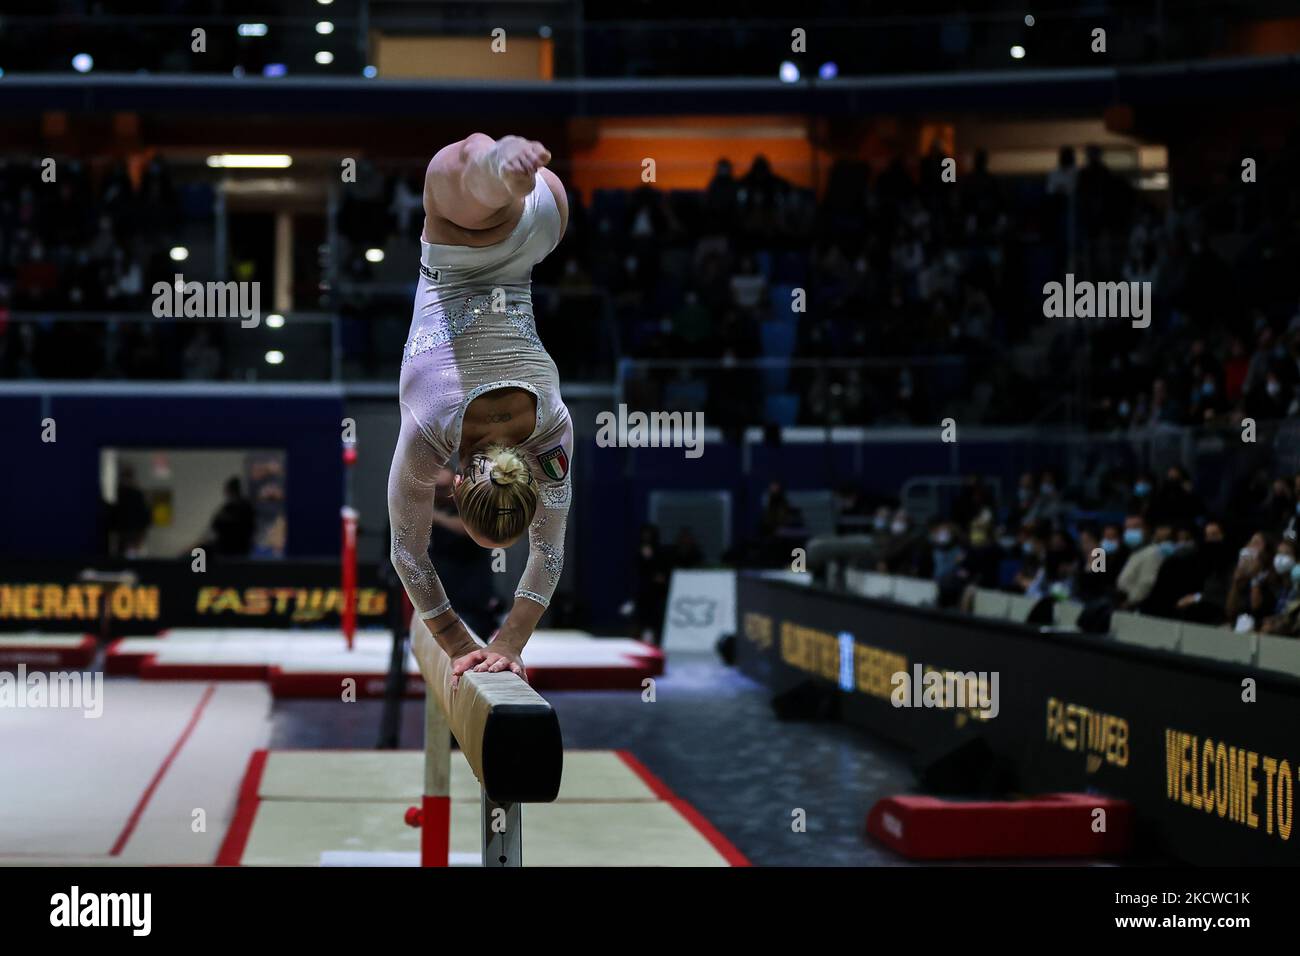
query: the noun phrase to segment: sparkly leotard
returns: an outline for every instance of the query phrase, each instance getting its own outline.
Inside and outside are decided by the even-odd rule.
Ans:
[[[531,297],[531,269],[559,243],[562,219],[550,189],[539,172],[518,224],[507,238],[486,248],[422,243],[420,277],[399,382],[402,425],[389,476],[388,494],[392,559],[419,617],[428,619],[451,607],[428,553],[434,506],[434,481],[439,468],[458,455],[464,411],[475,398],[494,389],[513,387],[529,391],[536,398],[536,423],[530,438],[516,446],[538,482],[540,503],[529,529],[529,557],[514,595],[548,605],[562,571],[565,524],[571,497],[572,428],[569,413],[561,398],[557,368],[536,334]]]

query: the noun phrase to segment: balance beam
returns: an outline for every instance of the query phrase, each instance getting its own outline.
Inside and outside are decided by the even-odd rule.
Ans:
[[[449,859],[450,797],[450,735],[454,735],[482,788],[483,866],[521,866],[522,834],[521,803],[553,801],[558,795],[562,773],[563,747],[558,720],[551,705],[520,677],[510,672],[463,674],[455,691],[451,686],[451,661],[432,636],[425,622],[415,617],[411,624],[411,648],[425,682],[425,783],[422,809],[408,811],[407,822],[421,827],[421,866],[447,866]]]

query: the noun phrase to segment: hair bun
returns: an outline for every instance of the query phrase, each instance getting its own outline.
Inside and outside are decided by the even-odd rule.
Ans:
[[[514,484],[527,484],[531,482],[531,475],[524,461],[512,449],[500,448],[489,451],[490,473],[491,482],[501,486],[508,486]]]

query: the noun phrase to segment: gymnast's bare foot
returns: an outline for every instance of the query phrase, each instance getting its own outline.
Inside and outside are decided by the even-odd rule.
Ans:
[[[516,199],[527,196],[534,189],[534,179],[536,172],[550,161],[551,153],[539,142],[511,135],[498,140],[494,149],[496,154],[495,159],[502,180]]]

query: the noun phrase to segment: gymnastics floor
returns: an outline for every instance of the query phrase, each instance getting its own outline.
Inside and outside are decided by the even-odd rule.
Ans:
[[[6,773],[0,774],[0,864],[19,865],[417,865],[419,831],[404,824],[405,808],[420,804],[423,750],[271,750],[276,702],[263,682],[148,681],[113,677],[104,679],[102,715],[93,719],[72,708],[13,708],[0,720],[0,752],[5,754]],[[610,750],[566,751],[563,787],[556,803],[524,805],[523,860],[528,866],[721,866],[743,864],[746,860],[698,813],[628,754]],[[462,756],[452,752],[452,865],[478,865],[481,838],[479,788]],[[336,732],[356,725],[373,733],[376,702],[335,702],[328,706]],[[406,717],[419,721],[419,705],[411,704]],[[417,735],[407,734],[407,745],[422,744]]]

